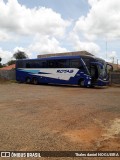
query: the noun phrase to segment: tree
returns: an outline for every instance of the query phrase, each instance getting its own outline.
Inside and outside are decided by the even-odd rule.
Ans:
[[[16,61],[15,60],[11,60],[7,62],[7,65],[10,65],[15,64]]]
[[[0,56],[0,68],[2,68],[2,63],[1,65],[2,58]]]
[[[24,52],[19,50],[13,54],[13,56],[16,60],[19,59],[27,59],[28,57],[28,55]]]

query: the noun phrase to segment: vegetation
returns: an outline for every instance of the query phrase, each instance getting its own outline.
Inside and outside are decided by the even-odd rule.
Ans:
[[[25,52],[18,50],[18,51],[14,53],[12,58],[15,58],[15,60],[11,60],[9,61],[5,64],[3,64],[1,63],[2,59],[0,56],[0,68],[14,64],[15,64],[16,60],[21,59],[27,59],[28,57],[28,56]]]
[[[13,54],[13,58],[17,59],[15,60],[22,59],[27,59],[28,57],[28,55],[24,52],[19,50]]]
[[[7,64],[8,66],[14,64],[15,64],[16,60],[11,60],[7,62]]]
[[[2,58],[0,56],[0,68],[2,68],[2,63],[1,65]]]

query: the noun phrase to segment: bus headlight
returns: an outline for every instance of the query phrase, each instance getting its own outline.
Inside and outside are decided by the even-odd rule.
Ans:
[[[91,81],[88,81],[89,86],[91,83]]]

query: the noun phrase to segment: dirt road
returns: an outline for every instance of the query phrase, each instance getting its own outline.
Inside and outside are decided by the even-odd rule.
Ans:
[[[94,89],[65,86],[39,85],[31,85],[12,83],[2,83],[0,86],[0,150],[4,150],[35,151],[76,151],[85,151],[83,150],[92,151],[116,151],[120,150],[120,88],[114,87],[104,88],[100,89],[98,88]],[[72,159],[70,158],[64,158],[67,159]],[[93,160],[96,158],[92,158]]]

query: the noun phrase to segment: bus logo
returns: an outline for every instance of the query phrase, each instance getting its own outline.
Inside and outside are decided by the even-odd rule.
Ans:
[[[57,70],[57,73],[73,73],[75,71],[71,70]]]

